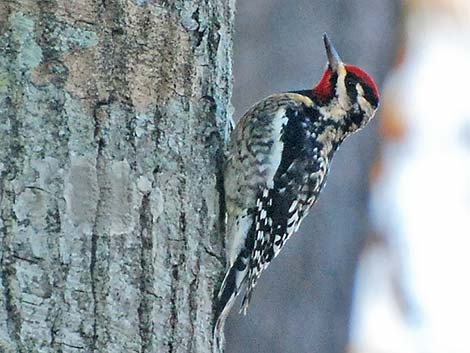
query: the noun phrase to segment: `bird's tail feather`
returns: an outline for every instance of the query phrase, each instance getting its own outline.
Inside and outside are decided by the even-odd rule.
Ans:
[[[223,352],[224,338],[223,332],[226,319],[233,305],[241,287],[246,277],[247,267],[240,257],[230,268],[227,272],[223,281],[217,297],[217,304],[215,316],[215,324],[213,330],[213,353]]]

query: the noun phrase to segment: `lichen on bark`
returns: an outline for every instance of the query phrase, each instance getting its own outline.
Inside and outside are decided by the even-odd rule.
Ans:
[[[220,232],[220,165],[230,124],[231,69],[233,1],[136,1],[126,0],[40,1],[19,0],[0,4],[0,172],[0,352],[209,352],[211,346],[212,304],[216,282],[220,281],[222,238]]]

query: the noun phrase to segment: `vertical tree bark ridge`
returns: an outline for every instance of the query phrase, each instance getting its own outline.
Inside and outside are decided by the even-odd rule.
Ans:
[[[92,0],[73,1],[55,0],[36,2],[25,0],[0,4],[0,176],[0,352],[210,352],[214,283],[220,279],[221,262],[215,254],[221,253],[220,217],[219,208],[220,163],[230,124],[231,65],[234,1]]]

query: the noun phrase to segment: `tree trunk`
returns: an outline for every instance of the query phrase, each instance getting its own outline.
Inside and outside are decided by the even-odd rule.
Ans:
[[[176,1],[153,0],[63,0],[33,1],[2,1],[0,8],[0,352],[159,352],[211,352],[212,307],[215,288],[219,283],[223,265],[218,255],[222,253],[220,167],[230,119],[232,32],[234,0]]]

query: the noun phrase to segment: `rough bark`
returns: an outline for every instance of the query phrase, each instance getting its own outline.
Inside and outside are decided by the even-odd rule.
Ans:
[[[0,2],[0,353],[57,352],[209,352],[211,343],[213,287],[220,282],[222,238],[220,234],[220,164],[229,125],[233,0],[166,1],[162,0],[59,0],[37,1],[18,0]]]

